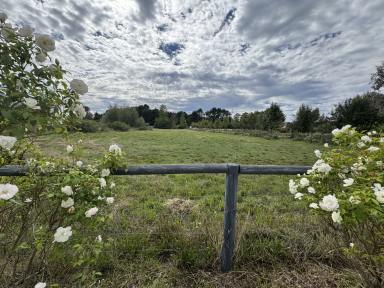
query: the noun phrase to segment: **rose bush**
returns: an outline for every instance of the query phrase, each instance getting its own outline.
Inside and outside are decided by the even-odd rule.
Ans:
[[[384,138],[382,134],[372,131],[364,134],[358,132],[348,124],[342,128],[333,130],[333,146],[325,145],[323,153],[316,149],[315,155],[319,158],[310,170],[304,175],[299,175],[297,179],[291,179],[289,183],[289,190],[295,198],[305,202],[313,212],[322,215],[327,223],[336,231],[341,232],[345,240],[345,252],[352,257],[361,272],[368,287],[384,287],[384,163]]]
[[[81,159],[81,143],[69,143],[64,150],[66,158],[50,157],[40,152],[33,143],[40,134],[47,131],[65,132],[76,120],[85,116],[85,111],[80,102],[79,94],[87,93],[88,88],[84,81],[74,79],[70,84],[64,78],[65,73],[58,60],[42,65],[43,61],[52,61],[48,53],[55,49],[55,41],[47,35],[33,34],[33,29],[29,27],[13,27],[7,20],[6,14],[0,12],[0,166],[9,165],[20,165],[28,167],[26,177],[0,177],[0,282],[8,287],[28,286],[43,287],[54,284],[55,277],[54,268],[59,269],[66,266],[76,279],[76,283],[81,283],[82,279],[96,276],[100,273],[91,269],[108,243],[103,241],[99,231],[106,224],[108,212],[115,199],[115,184],[110,180],[111,176],[110,169],[120,166],[123,155],[120,147],[116,144],[111,145],[102,158],[90,164]],[[63,133],[65,140],[70,141],[67,134]]]

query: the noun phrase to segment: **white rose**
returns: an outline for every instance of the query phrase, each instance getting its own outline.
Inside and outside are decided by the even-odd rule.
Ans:
[[[32,98],[25,98],[24,101],[25,105],[29,108],[34,110],[38,110],[40,109],[40,105],[39,107],[38,104],[37,100],[36,100]]]
[[[96,237],[96,241],[101,242],[102,242],[102,237],[103,236],[99,235]]]
[[[83,166],[83,162],[81,161],[77,161],[76,164],[77,167],[81,168]]]
[[[380,203],[384,203],[384,187],[382,187],[380,183],[375,183],[373,187],[372,188],[374,192],[374,196],[375,195],[378,202]]]
[[[77,104],[74,108],[74,110],[73,110],[76,115],[81,119],[82,119],[86,116],[86,112],[84,106],[81,104]]]
[[[364,142],[368,143],[372,141],[372,140],[369,136],[365,135],[361,137],[361,140]]]
[[[344,179],[343,182],[344,182],[343,186],[345,187],[349,187],[349,186],[353,185],[354,181],[354,179],[352,178],[347,178],[349,179]]]
[[[62,208],[69,208],[73,206],[74,205],[74,201],[70,196],[68,199],[64,201],[65,200],[62,200],[61,205]]]
[[[64,194],[69,195],[67,196],[73,195],[73,191],[71,186],[64,186],[66,187],[62,187],[61,190]]]
[[[57,228],[57,229],[54,235],[54,242],[64,242],[68,241],[68,240],[72,235],[72,231],[71,226],[69,226],[64,228],[62,227]]]
[[[85,216],[88,218],[92,217],[92,216],[96,215],[99,209],[96,207],[92,207],[94,208],[91,208],[85,212]]]
[[[102,188],[106,187],[107,183],[106,185],[106,180],[103,178],[99,178],[99,183],[101,188]]]
[[[74,150],[73,146],[71,145],[67,145],[66,148],[67,153],[72,153]]]
[[[296,199],[297,199],[301,200],[304,195],[305,194],[299,192],[295,194],[294,197]]]
[[[362,148],[366,146],[364,142],[361,141],[357,143],[357,147],[360,148]]]
[[[110,185],[111,190],[112,189],[116,186],[115,182],[112,182]]]
[[[120,147],[116,144],[112,144],[111,146],[110,144],[109,151],[109,152],[113,153],[117,155],[121,155],[122,152]]]
[[[303,188],[309,186],[310,183],[308,179],[306,178],[301,178],[300,180],[300,184],[301,188]]]
[[[308,193],[315,194],[316,192],[315,188],[311,187],[308,187],[307,191],[308,189]]]
[[[342,132],[347,132],[352,126],[348,124],[348,125],[343,126],[341,129]]]
[[[27,203],[31,203],[32,201],[32,199],[30,198],[26,198],[24,202]]]
[[[332,167],[328,164],[323,161],[325,160],[320,159],[316,161],[312,168],[313,171],[316,171],[321,173],[328,174],[332,169]]]
[[[36,288],[45,288],[47,284],[43,282],[39,282],[33,287]]]
[[[316,203],[310,203],[309,207],[313,209],[318,209],[319,207],[320,206]]]
[[[0,199],[4,200],[8,200],[14,197],[19,190],[17,186],[9,183],[5,184],[0,184]]]
[[[366,150],[370,152],[375,152],[380,150],[380,148],[373,146],[371,146]]]
[[[325,143],[324,146],[325,148],[329,148],[329,144],[327,143]]]
[[[331,216],[333,221],[336,223],[341,224],[342,220],[342,218],[340,214],[340,211],[336,211],[332,212]]]
[[[323,198],[319,203],[320,208],[326,211],[333,212],[331,211],[335,211],[339,208],[339,204],[337,198],[333,195],[327,195],[323,197]]]
[[[85,83],[85,82],[79,79],[73,79],[70,83],[70,85],[71,89],[75,91],[77,93],[81,95],[86,94],[88,91],[88,87]]]
[[[339,129],[337,128],[333,130],[332,131],[331,133],[335,136],[337,136],[343,132]]]
[[[110,170],[108,169],[102,169],[101,173],[101,177],[106,177],[110,175]]]
[[[106,199],[106,203],[109,204],[113,204],[114,202],[114,197],[107,197]]]
[[[349,243],[350,248],[354,248],[355,244],[351,242],[350,245]]]
[[[15,144],[17,140],[15,137],[5,136],[1,136],[0,134],[0,147],[6,150],[10,151],[12,149]]]
[[[29,26],[25,26],[18,29],[18,35],[21,37],[31,37],[33,33],[33,29]]]
[[[4,23],[7,19],[8,18],[7,14],[3,13],[5,12],[0,12],[0,22]]]
[[[37,54],[35,58],[36,61],[40,63],[42,63],[46,61],[47,59],[47,55],[45,53],[41,52],[42,53]]]
[[[55,42],[49,35],[41,34],[40,34],[35,36],[36,44],[43,50],[47,52],[54,51],[55,49]]]
[[[293,179],[290,179],[289,182],[289,190],[291,194],[295,194],[297,193],[297,189],[298,187]]]
[[[321,158],[322,156],[322,152],[321,154],[320,150],[315,150],[314,153],[317,158]]]

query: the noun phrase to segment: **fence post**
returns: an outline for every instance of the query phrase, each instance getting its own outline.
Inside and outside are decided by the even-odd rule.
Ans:
[[[226,176],[225,206],[224,207],[224,236],[221,254],[221,272],[229,272],[232,268],[233,257],[235,245],[236,221],[236,211],[237,197],[238,181],[238,177],[240,166],[235,164],[228,164],[228,170]]]

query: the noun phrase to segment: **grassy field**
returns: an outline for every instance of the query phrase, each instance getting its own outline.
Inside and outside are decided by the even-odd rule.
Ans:
[[[327,236],[326,229],[318,218],[299,202],[294,201],[287,188],[288,177],[279,176],[240,176],[238,198],[238,225],[235,269],[232,273],[223,274],[219,272],[219,254],[221,249],[225,175],[167,175],[163,176],[133,176],[115,177],[119,187],[117,204],[111,216],[111,224],[101,235],[112,244],[97,265],[97,269],[103,274],[103,280],[89,284],[93,287],[359,287],[359,279],[355,271],[349,267],[347,259],[337,251],[338,245],[343,244],[340,239]],[[83,138],[85,147],[84,156],[91,161],[93,155],[101,155],[110,144],[116,143],[123,147],[128,165],[157,163],[225,163],[254,164],[312,164],[315,159],[313,152],[315,145],[286,139],[272,140],[244,136],[184,130],[111,132],[71,136],[73,141]],[[52,134],[40,140],[40,146],[51,155],[65,151],[66,143]],[[177,198],[193,201],[181,212],[175,206],[172,211],[164,205],[168,199]]]

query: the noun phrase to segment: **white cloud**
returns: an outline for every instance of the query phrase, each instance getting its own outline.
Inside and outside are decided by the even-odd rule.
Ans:
[[[136,0],[64,0],[49,0],[42,5],[33,0],[4,0],[4,9],[15,22],[28,24],[36,28],[36,32],[49,33],[58,40],[56,56],[61,59],[67,70],[71,71],[73,78],[83,78],[88,82],[90,93],[84,97],[84,103],[93,109],[104,110],[109,104],[134,105],[146,103],[158,106],[164,103],[174,110],[189,110],[219,106],[240,112],[266,108],[272,100],[281,103],[288,116],[292,116],[299,105],[303,103],[319,106],[322,112],[328,112],[337,102],[368,90],[370,74],[383,59],[384,51],[383,41],[384,35],[377,30],[384,25],[384,2],[380,0],[296,1],[275,0],[271,1],[221,0],[212,1],[198,0]],[[171,57],[159,48],[171,49],[183,47]]]

